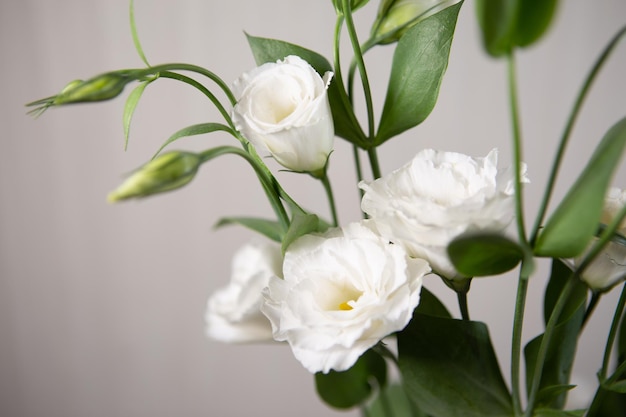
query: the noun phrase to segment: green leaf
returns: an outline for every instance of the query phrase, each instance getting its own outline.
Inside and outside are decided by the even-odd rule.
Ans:
[[[445,9],[417,23],[404,34],[398,43],[393,58],[389,84],[378,131],[375,140],[375,145],[379,145],[385,141],[423,122],[432,111],[437,100],[442,79],[447,67],[449,54],[457,18],[462,2]]]
[[[406,328],[398,334],[399,366],[408,395],[426,414],[439,417],[500,417],[513,415],[510,394],[502,377],[495,353],[492,346],[486,324],[478,322],[463,321],[424,315],[416,314]]]
[[[277,242],[281,242],[283,237],[283,232],[280,223],[276,221],[265,219],[245,217],[227,217],[221,219],[216,223],[215,228],[218,228],[229,225],[237,224],[259,233]]]
[[[131,122],[134,112],[145,89],[151,81],[147,81],[139,84],[129,95],[126,101],[124,109],[123,117],[124,139],[125,137],[124,148],[126,150],[128,146],[130,127]]]
[[[605,384],[604,387],[607,390],[618,393],[622,394],[626,394],[626,380],[620,380],[622,381],[617,381],[613,383],[609,384]]]
[[[282,242],[282,252],[284,254],[291,243],[292,243],[300,237],[307,234],[320,231],[320,224],[318,216],[313,214],[303,213],[298,211],[294,213],[293,218],[285,235]]]
[[[415,311],[415,313],[423,314],[433,316],[445,318],[452,318],[452,316],[442,302],[431,292],[426,288],[422,287],[420,295],[420,301]]]
[[[483,46],[489,54],[495,57],[503,56],[517,46],[526,47],[537,41],[546,31],[552,22],[557,5],[557,0],[476,0],[475,4],[477,16],[482,32]]]
[[[535,410],[533,417],[583,417],[586,411],[585,409],[575,410],[561,410],[546,408],[540,408]]]
[[[385,360],[378,354],[371,350],[367,350],[349,370],[339,372],[332,370],[326,374],[319,372],[315,374],[316,388],[319,396],[329,405],[333,407],[343,409],[353,407],[362,403],[370,396],[375,388],[385,387],[387,375],[387,366]]]
[[[290,55],[295,55],[300,57],[306,61],[322,76],[329,71],[333,71],[331,64],[321,55],[303,47],[279,40],[257,37],[246,35],[256,61],[257,65],[261,65],[265,63],[281,60]],[[336,82],[336,78],[333,78],[328,90],[328,95],[334,122],[335,134],[361,147],[367,146],[365,136],[355,116],[352,108],[348,106],[346,101],[341,98],[346,94],[340,90],[345,88]]]
[[[557,258],[570,258],[579,255],[586,247],[597,231],[598,225],[603,208],[605,195],[613,174],[619,163],[626,143],[626,117],[614,125],[606,134],[596,149],[584,170],[549,219],[538,238],[535,248],[536,255]]]
[[[176,132],[167,139],[163,144],[157,151],[153,157],[153,158],[157,156],[163,149],[173,142],[183,137],[186,137],[210,133],[216,131],[220,131],[233,132],[228,126],[217,123],[204,123],[189,126],[182,129]]]
[[[539,387],[540,396],[538,396],[536,403],[541,406],[560,408],[565,404],[566,393],[575,356],[578,338],[584,316],[587,296],[587,288],[580,280],[574,289],[560,315],[548,348]],[[544,299],[544,315],[547,322],[560,295],[568,280],[573,279],[571,271],[562,261],[555,259],[552,265],[552,273],[546,291]],[[526,378],[527,386],[530,387],[534,374],[539,347],[543,339],[543,334],[538,336],[527,344],[524,351],[526,360]]]
[[[618,334],[617,347],[617,352],[618,362],[622,362],[626,361],[626,310],[622,316]]]
[[[500,234],[480,232],[482,233],[471,233],[462,235],[454,239],[449,245],[447,250],[451,260],[457,270],[462,274],[468,277],[490,276],[504,273],[512,269],[523,259],[525,254],[523,249],[515,242]]]
[[[384,389],[379,392],[374,401],[369,404],[365,416],[370,417],[429,417],[419,410],[416,405],[412,403],[401,385],[397,384],[388,384]]]
[[[139,38],[136,27],[136,23],[134,15],[134,0],[130,0],[129,11],[130,22],[131,32],[132,37],[135,48],[140,58],[145,64],[146,66],[150,66],[144,53]]]

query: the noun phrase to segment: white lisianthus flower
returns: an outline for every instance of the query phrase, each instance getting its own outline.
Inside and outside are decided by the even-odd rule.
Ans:
[[[247,244],[237,251],[233,258],[231,280],[228,285],[219,289],[212,294],[208,300],[205,314],[206,334],[211,338],[224,342],[233,343],[263,341],[272,340],[271,324],[261,312],[260,307],[263,301],[262,291],[266,286],[271,276],[282,276],[282,256],[280,246],[270,241]]]
[[[370,183],[362,182],[358,185],[365,191],[360,208],[373,219],[380,234],[394,243],[403,246],[411,256],[427,259],[435,272],[449,279],[461,278],[447,256],[447,245],[456,237],[465,232],[482,230],[501,231],[507,227],[514,217],[514,179],[513,170],[497,170],[497,150],[492,150],[486,157],[474,158],[463,154],[426,149],[418,153],[409,163],[387,175]],[[523,182],[529,182],[522,172]]]
[[[591,289],[599,291],[604,291],[609,289],[621,281],[626,280],[626,246],[622,243],[610,241],[604,248],[582,273],[581,278]],[[606,225],[612,222],[615,217],[626,203],[626,190],[622,190],[613,186],[609,190],[605,199],[605,204],[600,222]],[[616,232],[626,237],[626,220],[623,220]],[[578,266],[584,257],[584,255],[574,259],[574,265]],[[598,241],[595,238],[590,247]]]
[[[288,342],[295,356],[308,371],[315,372],[343,371],[350,368],[362,354],[389,334],[403,329],[411,319],[413,311],[418,304],[422,283],[422,277],[430,271],[428,263],[422,259],[409,258],[402,247],[390,243],[376,234],[363,223],[353,223],[342,229],[332,229],[324,235],[304,235],[288,247],[283,264],[284,279],[272,278],[265,292],[265,303],[261,309],[271,322],[275,340]]]
[[[238,101],[233,112],[233,119],[236,127],[256,148],[269,152],[278,163],[291,170],[299,172],[309,172],[318,174],[323,171],[334,145],[334,127],[327,92],[333,73],[328,71],[323,78],[305,61],[297,56],[288,56],[282,61],[264,64],[244,74],[234,82],[233,92]]]

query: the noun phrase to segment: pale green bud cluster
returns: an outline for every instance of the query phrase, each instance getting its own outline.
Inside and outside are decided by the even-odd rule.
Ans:
[[[180,188],[190,182],[194,177],[199,167],[203,161],[200,155],[188,152],[175,151],[162,154],[144,165],[137,170],[129,177],[115,190],[109,194],[107,198],[109,202],[115,202],[132,198],[139,198]]]
[[[376,20],[372,28],[371,37],[380,40],[376,43],[383,44],[391,43],[398,41],[405,31],[418,22],[458,2],[460,0],[382,0],[378,12]]]

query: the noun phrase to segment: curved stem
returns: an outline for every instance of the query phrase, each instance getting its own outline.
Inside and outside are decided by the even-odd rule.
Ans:
[[[368,120],[368,140],[372,142],[375,132],[373,106],[370,86],[361,48],[359,43],[350,8],[350,0],[342,0],[342,6],[344,13],[346,26],[351,42],[354,53],[354,57],[357,63],[363,87],[365,97]]]
[[[507,56],[508,71],[509,91],[511,117],[513,133],[514,166],[515,172],[515,197],[516,219],[518,234],[521,243],[527,245],[526,235],[524,221],[522,187],[521,178],[521,169],[522,165],[521,161],[522,147],[521,127],[520,127],[516,76],[515,65],[515,59],[514,52],[510,51]]]
[[[512,398],[515,415],[518,416],[522,414],[521,402],[520,373],[521,362],[523,322],[525,309],[525,305],[528,286],[528,277],[522,275],[523,267],[520,270],[520,275],[518,279],[518,284],[515,307],[512,335],[511,366],[511,376]]]
[[[374,147],[375,148],[370,148],[367,150],[374,179],[380,178],[381,176],[381,172],[378,159],[376,148]]]
[[[619,324],[626,304],[626,284],[624,284],[613,318],[605,348],[601,370],[598,375],[601,382],[606,378],[610,361],[610,358],[614,342],[619,328]]]
[[[328,175],[325,173],[320,179],[323,185],[326,192],[330,207],[331,214],[332,216],[333,226],[337,227],[339,223],[338,222],[338,218],[336,210],[335,202],[334,197]]]
[[[578,274],[574,273],[570,277],[559,297],[550,316],[538,350],[532,381],[530,386],[528,402],[524,417],[531,417],[535,404],[543,371],[543,367],[546,359],[548,348],[550,344],[559,318],[567,301],[571,295],[578,281]]]
[[[207,96],[227,122],[230,128],[234,130],[236,129],[230,115],[219,101],[205,86],[193,79],[184,75],[173,72],[168,71],[164,71],[159,73],[159,77],[173,79],[184,82],[194,87],[200,91]]]
[[[577,119],[579,112],[591,86],[602,67],[619,41],[626,33],[626,25],[617,32],[596,61],[585,81],[577,97],[574,105],[567,121],[565,129],[561,138],[555,159],[553,163],[544,195],[541,201],[539,211],[534,224],[530,241],[534,243],[546,213],[547,209],[555,184],[557,176],[571,132]]]

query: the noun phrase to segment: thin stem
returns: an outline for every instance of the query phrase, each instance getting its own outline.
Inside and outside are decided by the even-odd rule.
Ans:
[[[320,179],[323,185],[326,192],[329,203],[331,214],[332,216],[333,226],[337,227],[339,223],[338,222],[338,217],[337,215],[335,201],[330,181],[329,180],[328,176],[325,172],[324,175]]]
[[[555,329],[561,314],[578,281],[578,274],[574,273],[570,277],[559,297],[550,316],[538,350],[532,381],[530,387],[528,402],[524,417],[531,417],[532,415],[540,384],[548,349],[553,337]]]
[[[516,416],[522,415],[520,380],[520,373],[521,362],[523,321],[524,317],[526,297],[528,286],[528,277],[522,276],[521,272],[524,268],[520,268],[520,275],[518,279],[518,284],[515,307],[512,335],[511,366],[511,376],[512,396],[514,411]]]
[[[614,342],[619,328],[619,324],[626,304],[626,284],[624,284],[613,318],[605,348],[601,370],[598,375],[601,382],[606,378],[610,361],[610,358]]]
[[[612,39],[603,51],[595,63],[587,77],[578,95],[568,119],[567,123],[560,141],[556,156],[552,166],[548,181],[533,228],[530,242],[534,243],[546,213],[549,202],[556,182],[557,176],[569,138],[588,92],[600,70],[621,38],[626,34],[626,26],[623,26]]]
[[[380,178],[381,176],[381,172],[378,159],[377,152],[375,147],[374,147],[367,150],[374,179]]]
[[[507,56],[508,71],[509,91],[511,117],[513,133],[514,166],[515,172],[515,198],[516,220],[519,239],[525,245],[527,245],[523,211],[523,200],[521,179],[522,157],[522,140],[519,116],[516,73],[515,66],[515,56],[513,51],[510,51]]]
[[[470,321],[470,319],[468,307],[468,300],[467,296],[468,292],[466,291],[457,291],[457,297],[460,310],[462,319],[466,321]]]
[[[353,145],[353,152],[354,162],[357,180],[357,184],[361,182],[363,178],[361,163],[359,152],[359,148],[355,145]],[[363,197],[364,193],[364,191],[363,190],[359,188],[359,201],[361,201]],[[363,213],[364,218],[365,217],[365,213]]]
[[[359,43],[350,8],[350,0],[342,0],[342,6],[344,13],[346,26],[351,42],[354,53],[354,57],[357,63],[365,97],[368,120],[368,138],[370,142],[372,141],[375,133],[373,105],[370,86],[361,48]]]
[[[585,312],[581,326],[581,333],[584,328],[595,310],[602,295],[603,294],[597,291],[593,291],[592,294],[590,301]]]
[[[230,115],[219,101],[205,86],[193,79],[184,75],[173,72],[168,71],[164,71],[159,73],[159,77],[165,78],[174,79],[188,84],[194,87],[200,91],[208,97],[210,101],[214,104],[217,109],[224,118],[231,128],[234,130],[236,129]]]

